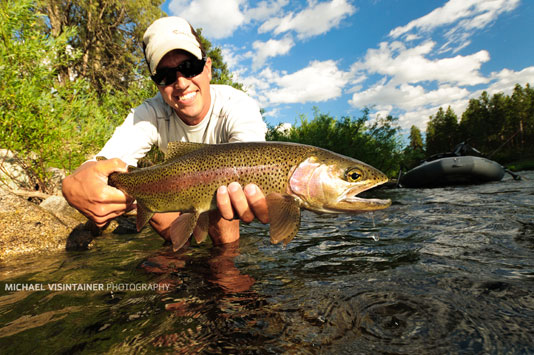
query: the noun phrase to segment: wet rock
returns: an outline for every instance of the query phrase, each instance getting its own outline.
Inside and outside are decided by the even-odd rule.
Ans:
[[[75,228],[79,225],[87,222],[87,218],[83,215],[77,210],[69,205],[65,198],[61,196],[50,196],[41,203],[40,206],[54,215],[59,219],[67,226],[71,228]]]
[[[14,194],[0,186],[0,260],[30,253],[36,253],[61,249],[65,247],[66,240],[71,230],[70,228],[54,215],[41,207]]]

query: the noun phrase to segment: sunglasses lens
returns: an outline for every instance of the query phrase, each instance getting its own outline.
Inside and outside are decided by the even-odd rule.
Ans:
[[[153,76],[151,76],[152,80],[159,86],[165,86],[173,84],[177,79],[177,72],[179,72],[186,78],[191,78],[196,76],[200,74],[203,70],[205,63],[205,59],[199,60],[195,59],[191,59],[183,62],[176,67],[172,68],[164,68],[160,70]]]

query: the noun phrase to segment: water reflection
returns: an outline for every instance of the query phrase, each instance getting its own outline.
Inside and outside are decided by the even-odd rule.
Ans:
[[[251,276],[241,273],[235,264],[234,260],[239,254],[239,241],[227,244],[211,247],[209,255],[204,259],[193,259],[187,252],[187,247],[177,252],[174,252],[168,248],[158,252],[141,263],[140,267],[149,273],[164,275],[170,285],[174,286],[183,282],[180,280],[172,280],[172,276],[178,273],[187,266],[193,268],[197,271],[205,275],[206,280],[219,287],[226,293],[232,293],[243,292],[249,290],[255,281]],[[208,265],[210,270],[203,270],[203,265]]]

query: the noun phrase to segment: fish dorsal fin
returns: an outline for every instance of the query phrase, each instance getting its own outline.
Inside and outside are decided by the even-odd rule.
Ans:
[[[208,144],[201,143],[179,142],[169,142],[167,146],[167,151],[165,155],[165,161],[171,160],[178,157],[182,156],[193,151],[205,148]]]
[[[270,236],[272,244],[276,244],[282,241],[286,244],[293,239],[299,230],[300,222],[300,208],[298,202],[292,196],[279,194],[280,193],[272,193],[266,196],[269,214],[270,228]]]

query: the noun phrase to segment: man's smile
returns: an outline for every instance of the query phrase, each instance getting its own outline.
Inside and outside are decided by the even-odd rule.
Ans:
[[[196,97],[197,93],[196,91],[192,91],[194,92],[189,92],[178,96],[179,101],[184,102],[190,101]]]

